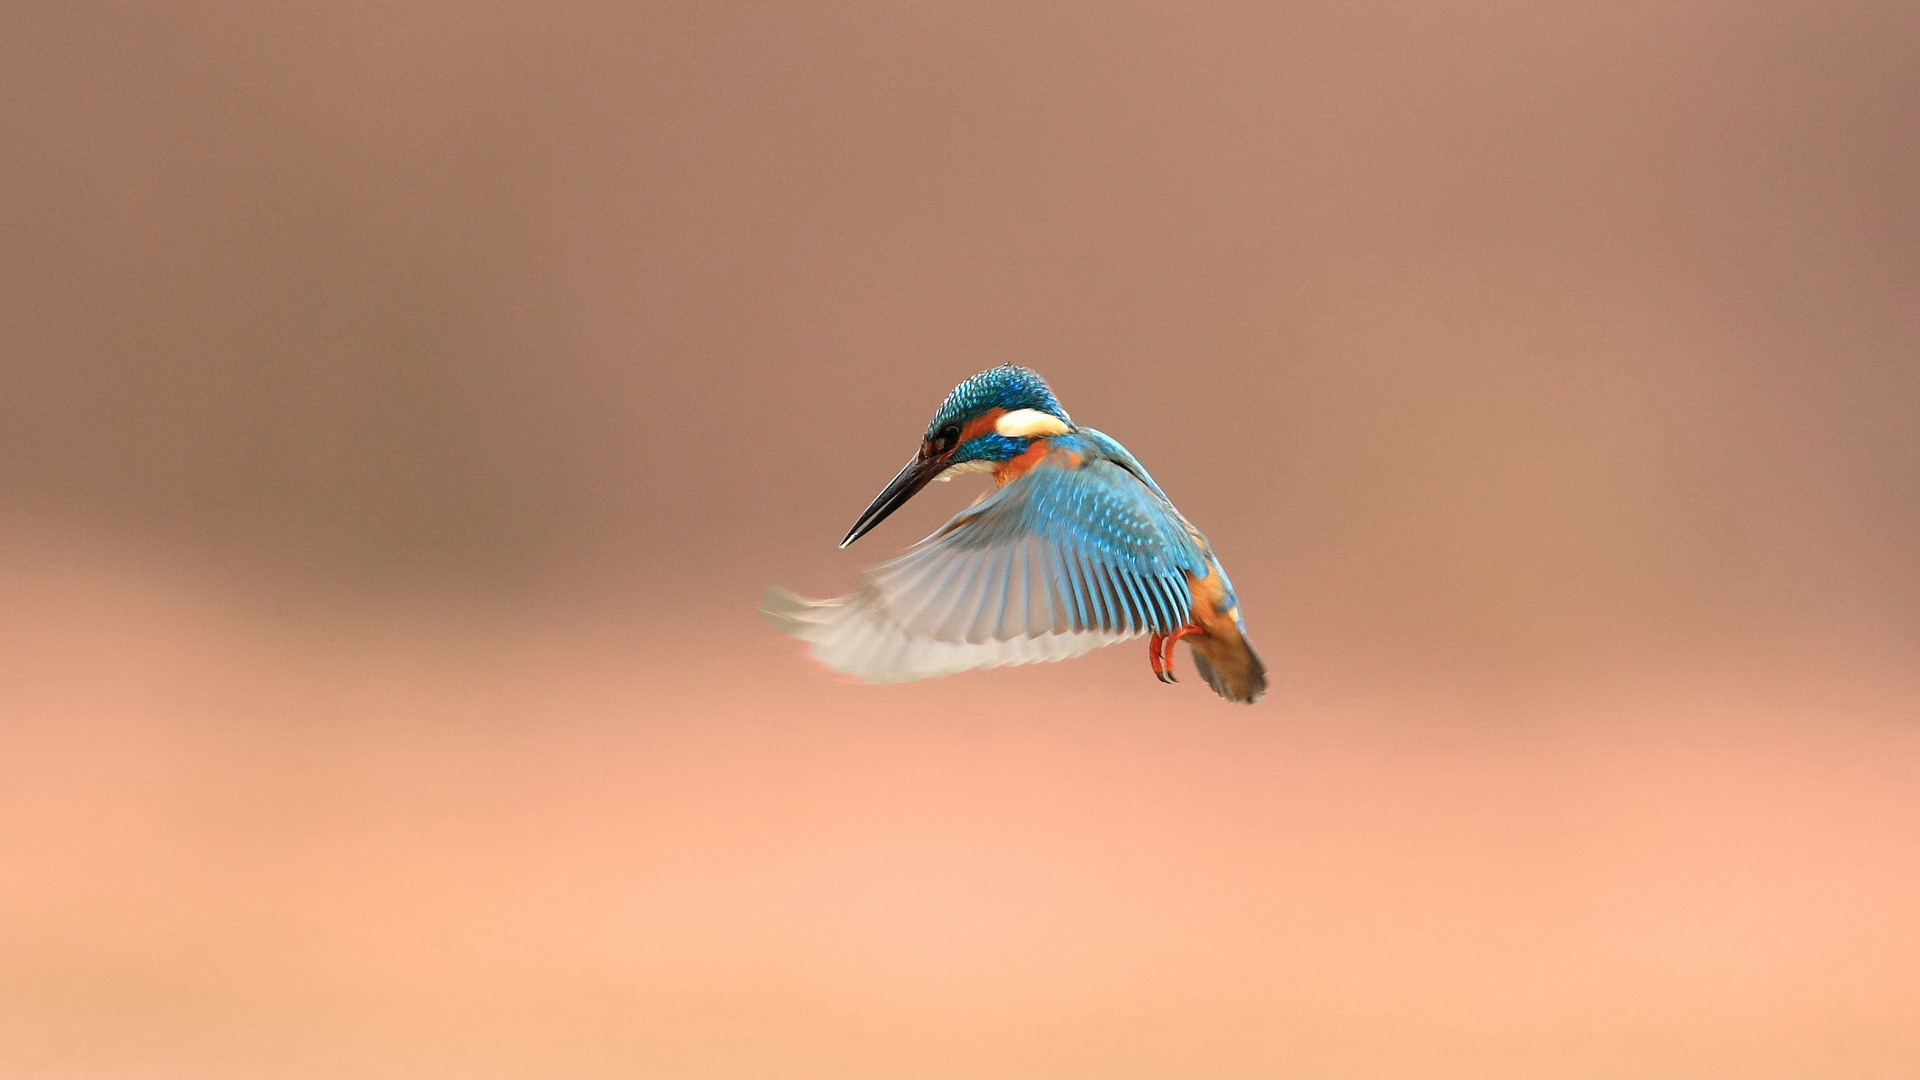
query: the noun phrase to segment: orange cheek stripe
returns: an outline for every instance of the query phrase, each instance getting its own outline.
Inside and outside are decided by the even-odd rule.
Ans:
[[[959,442],[964,443],[974,438],[993,431],[999,419],[1008,410],[996,407],[969,422],[961,431]]]

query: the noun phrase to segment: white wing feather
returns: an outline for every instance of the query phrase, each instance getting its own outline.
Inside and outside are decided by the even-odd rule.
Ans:
[[[1204,564],[1182,523],[1159,493],[1113,462],[1096,460],[1076,469],[1042,465],[961,514],[900,558],[870,568],[858,590],[844,597],[813,602],[776,585],[765,594],[763,613],[782,631],[808,642],[819,659],[834,669],[874,683],[902,682],[983,668],[1067,659],[1153,631],[1166,632],[1184,622],[1191,600],[1185,573]]]

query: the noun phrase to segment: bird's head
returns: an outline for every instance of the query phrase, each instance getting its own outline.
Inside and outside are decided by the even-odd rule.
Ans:
[[[872,529],[934,479],[954,469],[988,468],[1023,454],[1037,439],[1072,431],[1072,423],[1042,378],[1027,368],[1007,364],[974,375],[956,386],[933,416],[916,455],[872,502],[840,544],[844,548]]]

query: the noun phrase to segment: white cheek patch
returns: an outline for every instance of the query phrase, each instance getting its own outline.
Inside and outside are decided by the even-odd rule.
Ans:
[[[1034,409],[1021,409],[1008,412],[998,418],[995,425],[995,432],[1003,437],[1016,438],[1033,438],[1063,434],[1069,430],[1067,423],[1054,415]]]
[[[950,466],[934,478],[938,482],[946,482],[958,475],[980,472],[992,472],[995,466],[994,462],[983,460],[974,460]]]

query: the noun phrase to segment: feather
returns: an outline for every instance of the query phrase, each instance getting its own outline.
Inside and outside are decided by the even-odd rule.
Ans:
[[[869,569],[853,594],[814,602],[775,587],[764,600],[765,615],[780,629],[809,643],[817,657],[830,666],[871,682],[907,681],[977,668],[1065,659],[1151,631],[1167,632],[1182,624],[1192,601],[1186,575],[1206,558],[1164,496],[1133,468],[1102,453],[1103,444],[1066,434],[1053,441],[1063,449],[969,508],[900,557]]]

